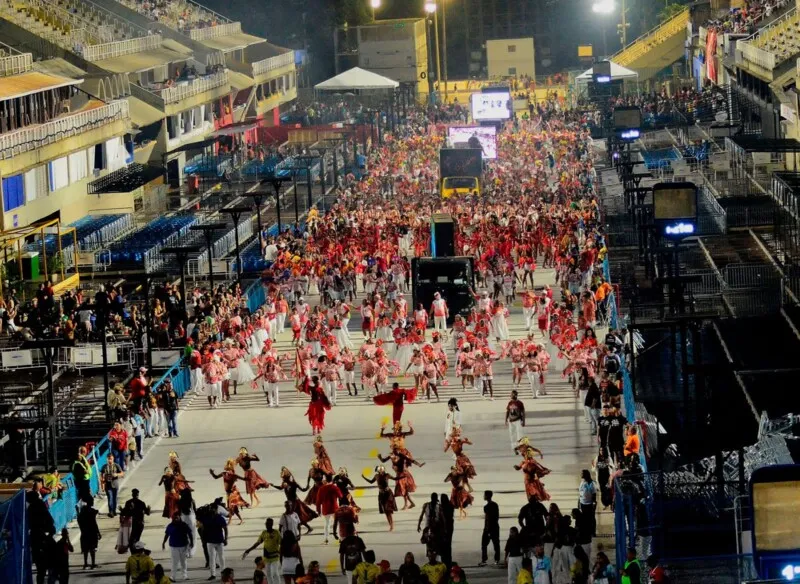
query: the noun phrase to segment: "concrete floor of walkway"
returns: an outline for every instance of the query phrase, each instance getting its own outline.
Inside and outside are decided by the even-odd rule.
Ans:
[[[378,560],[385,558],[397,567],[407,551],[412,551],[420,564],[424,563],[424,549],[416,529],[419,511],[432,492],[449,493],[451,485],[442,483],[452,463],[451,453],[443,453],[444,425],[447,398],[456,396],[461,404],[464,434],[475,443],[466,449],[479,474],[472,482],[477,500],[466,520],[456,520],[452,558],[466,568],[470,582],[505,582],[505,569],[478,567],[483,516],[482,491],[492,489],[501,512],[501,548],[525,498],[522,474],[512,467],[520,460],[512,452],[503,417],[511,389],[511,363],[506,359],[495,364],[495,401],[486,400],[472,392],[464,393],[450,366],[449,385],[440,389],[442,403],[420,401],[406,406],[404,421],[412,421],[416,433],[406,441],[410,451],[427,465],[413,470],[418,487],[415,497],[417,509],[395,513],[395,531],[389,534],[385,518],[377,512],[377,491],[358,477],[363,470],[371,477],[378,451],[386,455],[389,441],[377,437],[381,424],[389,419],[391,409],[340,393],[339,404],[328,413],[323,435],[335,469],[345,465],[358,489],[354,495],[362,509],[359,532],[369,549],[374,549]],[[280,468],[287,465],[303,483],[313,454],[311,431],[304,414],[309,399],[297,394],[290,382],[282,383],[281,409],[267,409],[263,393],[247,388],[217,410],[211,410],[203,397],[185,399],[179,422],[180,438],[152,440],[144,460],[133,464],[119,495],[123,503],[135,486],[152,509],[142,538],[156,563],[162,563],[169,574],[169,550],[160,550],[166,521],[160,516],[165,494],[158,483],[172,449],[179,454],[186,477],[192,481],[198,506],[224,494],[222,482],[211,479],[209,469],[219,472],[226,459],[235,457],[243,445],[263,459],[254,466],[268,481],[278,481]],[[581,470],[590,467],[596,444],[569,383],[560,376],[563,365],[553,354],[547,396],[534,400],[527,388],[520,392],[527,410],[527,436],[545,453],[543,464],[553,471],[544,482],[553,499],[566,514],[576,505]],[[267,517],[278,518],[283,509],[284,493],[272,489],[261,492],[261,507],[243,510],[244,524],[232,523],[226,554],[227,564],[235,569],[238,582],[250,581],[256,550],[244,561],[241,552],[256,541]],[[100,514],[102,537],[97,559],[99,568],[83,572],[76,527],[71,533],[76,552],[72,559],[73,582],[124,583],[124,563],[128,555],[118,555],[115,549],[117,522]],[[313,521],[314,532],[300,540],[304,561],[318,560],[334,581],[341,581],[337,544],[323,545],[322,520]],[[596,544],[612,548],[613,516],[608,512],[600,513]],[[512,338],[524,338],[524,322],[519,303],[511,309],[509,328]],[[209,576],[200,549],[190,563],[190,581],[202,581]],[[553,270],[537,270],[536,285],[553,284]],[[291,348],[286,334],[277,343],[282,352]],[[350,327],[355,340],[359,335],[355,318]]]

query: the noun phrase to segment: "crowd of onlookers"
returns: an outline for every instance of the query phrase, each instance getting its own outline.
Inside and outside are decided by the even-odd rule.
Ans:
[[[183,31],[214,26],[219,23],[215,15],[202,9],[200,6],[179,0],[125,0],[124,3],[153,21],[162,22],[171,27]]]
[[[721,18],[712,20],[707,23],[707,27],[722,33],[729,33],[752,34],[759,26],[762,20],[769,18],[776,12],[790,5],[790,0],[745,0],[744,6],[740,8],[732,8]]]

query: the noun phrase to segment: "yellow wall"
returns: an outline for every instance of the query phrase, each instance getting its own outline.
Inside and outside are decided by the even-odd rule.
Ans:
[[[60,211],[61,224],[67,225],[89,214],[122,213],[133,213],[133,198],[132,193],[117,193],[97,195],[87,195],[87,184],[95,179],[92,175],[84,179],[71,184],[44,197],[40,197],[2,215],[2,230],[14,228],[14,215],[17,215],[17,226],[21,227],[29,225],[53,213]]]
[[[486,41],[488,72],[490,78],[496,77],[517,76],[527,75],[535,78],[535,61],[534,38],[525,38],[494,40]],[[510,69],[517,69],[510,73]]]

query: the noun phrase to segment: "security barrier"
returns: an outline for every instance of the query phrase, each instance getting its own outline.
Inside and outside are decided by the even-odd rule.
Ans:
[[[76,518],[77,492],[72,474],[70,473],[64,476],[61,481],[65,488],[59,498],[52,495],[45,497],[58,532]],[[190,370],[179,359],[153,386],[153,391],[157,391],[166,380],[171,380],[174,389],[179,398],[184,397],[191,387]],[[92,469],[90,480],[90,491],[93,497],[98,496],[101,492],[99,481],[99,469],[105,463],[106,457],[110,450],[110,444],[106,435],[92,448],[87,457],[91,465]],[[14,582],[15,580],[0,579],[4,582]],[[0,576],[3,573],[0,565]]]
[[[0,558],[0,581],[5,583],[32,584],[32,568],[31,553],[29,544],[25,494],[26,490],[20,490],[10,499],[0,504]]]

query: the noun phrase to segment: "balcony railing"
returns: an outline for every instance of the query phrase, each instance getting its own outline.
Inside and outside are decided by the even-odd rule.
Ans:
[[[752,43],[752,41],[741,41],[737,43],[737,48],[741,53],[743,60],[752,63],[761,68],[767,71],[773,71],[778,63],[777,56],[773,53],[755,46]]]
[[[241,34],[241,22],[230,22],[201,28],[190,29],[188,32],[191,39],[199,41],[226,36],[237,34]]]
[[[0,135],[0,159],[7,159],[12,157],[97,128],[115,121],[129,119],[129,108],[127,100],[118,100],[97,108],[61,117],[39,125]]]
[[[169,87],[160,90],[160,95],[166,104],[173,104],[187,98],[210,90],[218,87],[228,85],[229,81],[227,69],[213,74],[197,78]]]
[[[31,53],[23,53],[25,54],[13,55],[6,57],[0,58],[0,77],[3,77],[23,73],[31,70],[33,61]]]
[[[81,47],[81,55],[88,61],[92,62],[136,53],[159,48],[162,44],[162,35],[154,34],[137,38]]]
[[[294,51],[289,51],[289,52],[273,57],[258,61],[252,64],[253,74],[256,76],[265,74],[278,69],[292,65],[295,63],[295,58]]]

